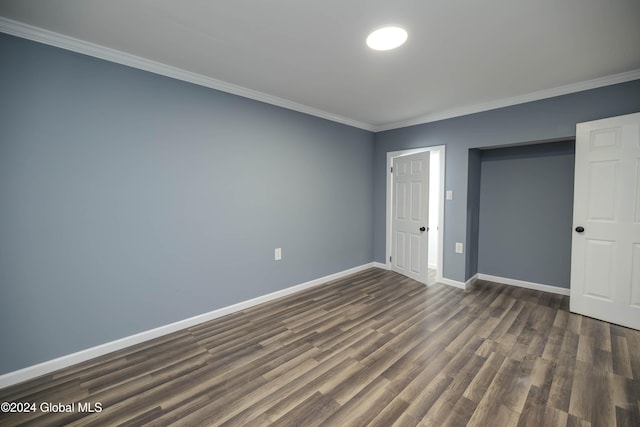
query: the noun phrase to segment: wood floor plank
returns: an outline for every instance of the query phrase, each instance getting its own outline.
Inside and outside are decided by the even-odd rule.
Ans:
[[[282,416],[302,401],[320,389],[324,385],[339,382],[341,378],[356,369],[357,362],[352,359],[345,353],[338,353],[326,362],[319,365],[310,372],[310,375],[306,375],[297,379],[294,383],[293,388],[287,385],[278,390],[285,398],[272,402],[265,412],[271,419],[276,419]]]
[[[593,387],[595,377],[592,366],[578,360],[575,365],[571,391],[571,395],[569,409],[569,413],[577,417],[588,421],[591,417],[592,408],[595,397]]]
[[[304,364],[300,364],[300,369],[295,369],[277,379],[281,381],[271,381],[265,389],[266,393],[260,400],[254,401],[252,397],[249,405],[243,410],[224,421],[219,425],[251,425],[264,414],[266,418],[282,415],[313,394],[321,383],[329,378],[334,378],[354,363],[346,353],[338,353],[321,364],[315,363],[306,369]],[[262,394],[262,389],[257,391]]]
[[[340,407],[337,411],[327,418],[324,425],[348,426],[362,426],[366,425],[377,416],[380,411],[385,407],[394,399],[395,395],[387,386],[389,381],[383,377],[377,377],[364,388]]]
[[[317,426],[322,425],[327,417],[335,413],[341,406],[320,392],[316,392],[306,400],[302,402],[286,414],[275,421],[278,425],[285,426],[297,427],[302,425],[307,426]]]
[[[568,297],[479,280],[465,291],[436,283],[431,288],[387,270],[371,269],[143,343],[1,390],[0,401],[32,402],[101,402],[103,409],[100,413],[0,413],[0,425],[84,426],[101,425],[205,425],[228,426],[262,425],[393,426],[462,426],[466,425],[519,426],[640,426],[640,332],[568,312]]]
[[[456,412],[455,420],[460,422],[464,417],[470,417],[477,405],[472,405],[466,404],[468,400],[462,396],[464,392],[470,383],[481,368],[485,360],[474,353],[472,348],[469,348],[465,364],[459,368],[458,372],[453,372],[445,370],[442,372],[452,380],[444,392],[442,392],[433,405],[421,420],[422,423],[428,425],[443,425],[454,418],[450,417],[452,413]],[[466,423],[468,418],[463,421]],[[472,406],[473,408],[469,413]]]
[[[504,404],[505,399],[508,398],[508,392],[514,389],[514,385],[518,380],[518,370],[521,363],[516,360],[507,357],[500,366],[497,373],[482,396],[478,404],[477,408],[469,422],[470,425],[487,425],[491,424],[496,416],[496,409],[500,419],[509,420],[515,418],[516,424],[519,417],[519,411],[518,413]]]
[[[628,378],[633,378],[631,363],[631,358],[626,337],[616,336],[612,336],[611,341],[613,348],[612,354],[613,372],[618,375],[624,376]]]
[[[613,386],[611,376],[604,373],[595,373],[592,385],[594,400],[598,400],[598,404],[592,404],[590,420],[593,425],[600,425],[607,426],[616,424],[616,413],[612,390]]]
[[[450,385],[453,379],[442,373],[439,373],[425,388],[418,393],[415,399],[410,404],[406,411],[409,414],[418,420],[422,421],[427,414],[433,407],[443,393]]]
[[[564,335],[562,343],[559,350],[554,377],[551,387],[549,399],[549,405],[562,411],[569,412],[569,406],[571,397],[574,375],[579,337],[577,333],[567,328]]]
[[[477,404],[481,401],[486,392],[505,360],[506,356],[494,352],[489,355],[479,371],[473,379],[465,391],[463,396]]]
[[[406,410],[409,405],[409,403],[397,397],[396,397],[387,405],[367,424],[371,427],[387,427],[393,424],[400,418],[403,413],[406,413]]]

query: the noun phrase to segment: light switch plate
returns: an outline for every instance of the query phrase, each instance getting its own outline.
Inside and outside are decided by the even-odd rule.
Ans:
[[[446,193],[446,200],[453,200],[453,194],[452,190],[447,190]]]
[[[274,259],[276,260],[280,260],[282,259],[282,255],[281,248],[276,248],[274,252]]]
[[[456,241],[455,248],[455,252],[461,254],[463,253],[463,243],[457,242]]]

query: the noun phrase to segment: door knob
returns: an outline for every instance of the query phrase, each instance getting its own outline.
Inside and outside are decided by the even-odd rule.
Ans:
[[[584,228],[585,227],[579,226],[575,228],[575,231],[579,233],[583,233],[585,231]]]
[[[423,226],[418,229],[422,232],[426,231],[426,228]]]

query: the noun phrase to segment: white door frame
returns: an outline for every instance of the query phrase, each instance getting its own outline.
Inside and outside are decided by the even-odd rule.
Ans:
[[[570,296],[570,311],[605,321],[640,330],[640,277],[638,273],[640,263],[640,227],[640,176],[638,172],[640,161],[640,112],[576,124],[576,148],[573,223],[571,269]]]
[[[391,170],[393,158],[428,151],[438,151],[440,156],[440,199],[438,216],[439,218],[438,242],[437,247],[437,281],[442,281],[443,275],[443,247],[444,225],[444,206],[445,184],[445,145],[435,146],[389,152],[387,153],[386,186],[386,243],[385,264],[387,269],[391,270],[391,264],[389,260],[392,252],[392,212],[393,198],[392,183],[393,177]]]

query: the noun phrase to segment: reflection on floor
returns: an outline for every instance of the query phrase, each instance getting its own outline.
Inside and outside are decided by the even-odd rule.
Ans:
[[[433,284],[437,281],[437,270],[435,269],[429,268],[428,271],[428,282],[427,282],[429,286]]]

